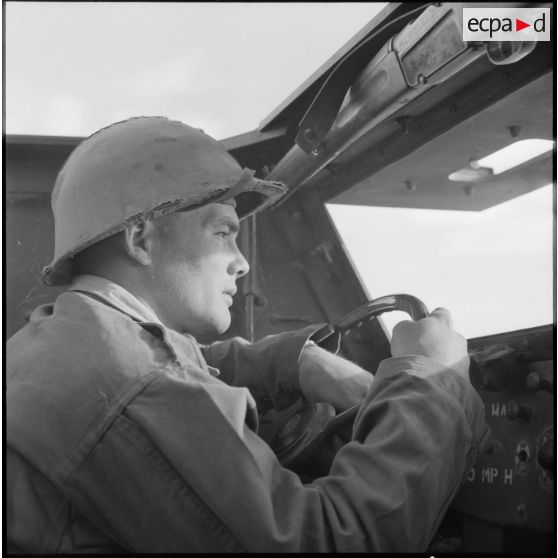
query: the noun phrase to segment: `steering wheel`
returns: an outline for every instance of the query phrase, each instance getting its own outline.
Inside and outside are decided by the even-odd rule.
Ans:
[[[341,447],[350,441],[352,434],[352,427],[360,405],[356,405],[338,414],[331,404],[323,402],[317,403],[305,403],[293,414],[283,422],[270,444],[282,465],[304,476],[317,477],[327,475],[334,457]],[[385,312],[394,311],[403,311],[409,314],[414,321],[428,316],[427,307],[416,297],[405,294],[396,294],[382,297],[365,303],[342,317],[333,325],[329,323],[312,336],[317,344],[335,332],[342,333],[360,326],[367,321]]]

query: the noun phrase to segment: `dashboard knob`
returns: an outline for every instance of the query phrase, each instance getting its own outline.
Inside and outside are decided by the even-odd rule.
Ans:
[[[544,469],[548,471],[553,472],[555,468],[555,457],[553,445],[552,440],[548,440],[541,445],[537,453],[537,459],[540,466]]]
[[[532,372],[527,375],[526,379],[525,384],[526,389],[531,392],[544,391],[553,392],[553,387],[552,382],[544,378],[541,378],[536,372]]]
[[[524,420],[528,420],[531,415],[531,410],[529,406],[520,405],[514,401],[509,401],[506,405],[506,415],[509,420],[516,420],[520,418]]]

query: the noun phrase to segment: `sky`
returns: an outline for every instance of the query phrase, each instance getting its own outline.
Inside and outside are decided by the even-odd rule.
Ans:
[[[252,130],[290,94],[371,19],[385,3],[228,3],[6,2],[5,7],[5,132],[12,134],[87,136],[107,124],[136,115],[165,115],[200,128],[219,140]],[[479,213],[339,206],[327,206],[367,290],[374,297],[403,291],[421,298],[431,309],[443,305],[452,311],[456,328],[468,338],[553,323],[553,239],[552,187],[547,187]],[[406,315],[385,314],[388,328]]]
[[[6,2],[6,128],[8,133],[87,135],[112,122],[134,115],[163,114],[201,128],[219,140],[252,130],[299,85],[368,22],[386,4],[377,3],[204,3]]]
[[[430,310],[442,305],[451,311],[456,329],[469,338],[553,323],[553,187],[549,185],[481,212],[418,210],[329,205],[329,210],[352,258],[372,298],[399,292],[413,294],[422,300]],[[406,314],[395,312],[382,315],[389,330],[401,319],[409,319]]]

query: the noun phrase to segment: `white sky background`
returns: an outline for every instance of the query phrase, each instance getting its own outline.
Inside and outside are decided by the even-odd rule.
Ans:
[[[136,115],[166,115],[200,128],[219,139],[250,131],[375,15],[385,3],[183,3],[5,3],[5,129],[8,134],[87,136],[104,125]],[[457,330],[470,337],[546,324],[553,322],[552,191],[550,186],[480,213],[337,206],[328,206],[361,277],[373,297],[402,291],[418,296],[431,308],[444,305],[452,311]],[[404,314],[386,314],[385,322],[390,326]]]
[[[553,323],[553,186],[548,186],[481,212],[439,211],[332,205],[327,206],[372,297],[401,292],[416,295],[431,310],[440,305],[451,309],[456,329],[468,338]],[[409,319],[405,313],[395,312],[382,316],[389,330],[401,319]]]
[[[385,3],[106,3],[6,2],[6,127],[8,133],[71,135],[88,135],[103,126],[130,116],[162,114],[188,123],[219,139],[250,131],[375,15]]]

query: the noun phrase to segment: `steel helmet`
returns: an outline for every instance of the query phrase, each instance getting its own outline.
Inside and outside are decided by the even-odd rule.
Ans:
[[[254,171],[242,168],[220,143],[202,132],[180,122],[158,117],[137,117],[113,124],[96,132],[76,147],[63,166],[56,180],[51,199],[55,228],[55,254],[52,263],[43,269],[43,282],[48,285],[65,285],[72,281],[72,257],[89,246],[124,229],[130,224],[165,215],[176,211],[234,198],[238,215],[241,219],[275,203],[287,192],[284,184],[254,178]]]

